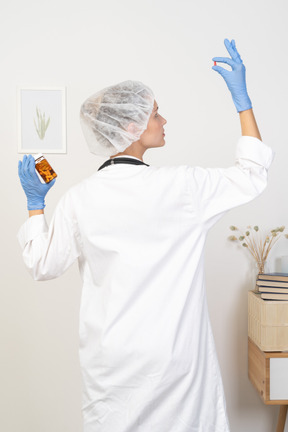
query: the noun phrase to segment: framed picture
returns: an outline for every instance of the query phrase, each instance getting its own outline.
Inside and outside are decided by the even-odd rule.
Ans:
[[[32,88],[18,87],[18,129],[19,133],[18,140],[18,153],[66,153],[66,91],[65,87],[57,88]]]

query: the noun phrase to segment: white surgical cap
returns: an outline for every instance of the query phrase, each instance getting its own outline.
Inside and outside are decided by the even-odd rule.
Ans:
[[[148,122],[154,106],[154,96],[152,90],[140,82],[129,80],[103,89],[90,97],[82,104],[80,112],[80,121],[82,129],[90,151],[96,155],[111,156],[123,151],[134,142],[138,140],[147,127]]]

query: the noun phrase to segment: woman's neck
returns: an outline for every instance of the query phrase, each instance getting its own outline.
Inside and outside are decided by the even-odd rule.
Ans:
[[[132,156],[137,158],[143,161],[143,156],[145,152],[146,149],[142,149],[144,148],[138,144],[140,143],[137,142],[133,142],[124,152],[120,152],[115,155],[111,156],[110,159],[111,159],[117,156]]]

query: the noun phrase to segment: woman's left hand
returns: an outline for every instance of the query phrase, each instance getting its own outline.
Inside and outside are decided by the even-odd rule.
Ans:
[[[50,182],[46,184],[42,184],[37,175],[35,169],[35,161],[32,155],[25,156],[24,154],[23,161],[19,161],[18,166],[18,173],[22,187],[26,195],[27,199],[27,206],[28,210],[40,210],[44,209],[45,205],[45,197],[50,188],[54,185],[56,179],[54,179]]]

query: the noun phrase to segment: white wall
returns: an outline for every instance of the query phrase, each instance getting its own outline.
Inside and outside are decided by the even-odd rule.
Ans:
[[[154,89],[161,114],[167,118],[165,147],[147,152],[145,162],[157,165],[187,164],[209,166],[230,166],[233,162],[235,145],[240,133],[238,117],[230,95],[221,77],[211,70],[213,56],[226,55],[223,38],[234,38],[247,68],[248,87],[264,142],[275,148],[277,155],[270,173],[270,183],[264,194],[252,203],[230,212],[213,228],[208,237],[206,253],[207,288],[210,312],[225,389],[232,432],[269,432],[275,429],[278,409],[263,405],[247,377],[247,291],[253,287],[252,266],[247,255],[226,240],[230,224],[242,226],[257,223],[265,229],[288,223],[287,188],[287,99],[288,95],[287,14],[287,1],[247,0],[238,1],[106,0],[63,0],[44,2],[39,0],[1,2],[0,11],[1,60],[1,96],[0,105],[2,158],[1,177],[1,221],[3,245],[1,249],[1,371],[1,404],[0,429],[7,432],[78,432],[82,430],[81,411],[81,384],[78,357],[78,311],[81,292],[81,285],[76,264],[60,279],[47,282],[33,282],[25,269],[15,234],[26,217],[26,200],[17,177],[17,126],[16,85],[67,86],[67,112],[68,148],[67,155],[50,155],[48,159],[59,175],[56,185],[48,195],[46,213],[49,220],[59,197],[73,184],[95,171],[104,160],[89,154],[80,129],[78,115],[80,105],[87,96],[105,86],[127,79],[142,80]],[[277,256],[288,253],[288,242],[278,242],[269,264],[273,270]]]

